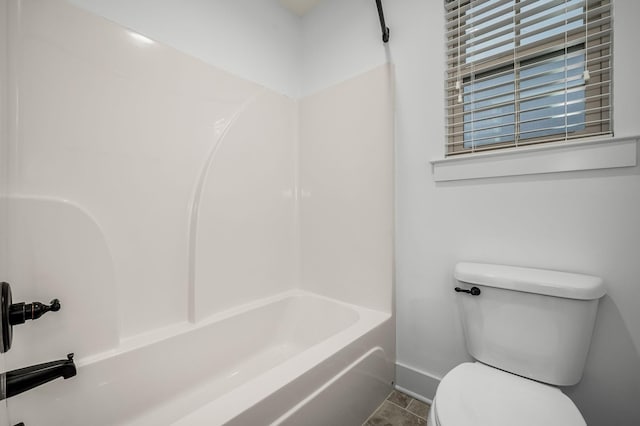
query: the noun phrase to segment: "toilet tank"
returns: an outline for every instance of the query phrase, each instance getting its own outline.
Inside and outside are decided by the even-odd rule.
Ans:
[[[476,287],[481,290],[479,295],[458,292],[467,350],[477,360],[494,367],[522,376],[553,385],[574,385],[581,379],[594,327],[599,300],[605,293],[602,278],[592,276],[547,270],[498,265],[474,263],[458,263],[455,268],[456,285],[459,289],[466,290]]]

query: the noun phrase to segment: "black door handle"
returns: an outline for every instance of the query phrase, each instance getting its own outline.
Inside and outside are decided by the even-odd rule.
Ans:
[[[459,287],[456,287],[455,290],[456,292],[460,292],[467,293],[473,296],[477,296],[481,294],[481,290],[477,287],[476,288],[475,286],[470,289],[463,289]]]

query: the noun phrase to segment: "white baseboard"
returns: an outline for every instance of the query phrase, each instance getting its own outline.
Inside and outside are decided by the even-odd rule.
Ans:
[[[431,404],[441,379],[431,374],[403,364],[397,361],[396,366],[396,376],[395,387],[400,391],[414,398],[422,401]]]
[[[416,394],[410,390],[409,390],[395,384],[394,388],[400,392],[401,392],[417,400],[427,403],[427,404],[432,405],[432,399],[425,398],[424,396]]]

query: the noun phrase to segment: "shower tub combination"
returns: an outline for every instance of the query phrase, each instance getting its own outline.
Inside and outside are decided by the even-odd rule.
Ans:
[[[11,63],[9,78],[0,82],[9,94],[7,151],[16,172],[9,188],[8,225],[11,275],[0,279],[12,282],[16,299],[61,299],[62,311],[21,329],[8,356],[7,369],[45,362],[75,351],[78,375],[69,380],[57,380],[7,400],[11,422],[32,425],[294,425],[361,425],[390,392],[394,377],[395,333],[393,310],[394,160],[393,69],[388,63],[296,100],[234,75],[62,0],[0,1],[0,24],[7,22],[7,52],[0,52],[0,63]]]
[[[125,341],[118,349],[79,361],[78,375],[71,381],[54,381],[39,392],[14,400],[26,424],[51,424],[49,414],[64,408],[66,424],[153,426],[162,425],[246,425],[287,424],[294,425],[361,424],[390,391],[394,374],[394,349],[392,317],[388,314],[348,304],[299,290],[294,290],[218,314],[196,325],[183,324]],[[37,406],[39,410],[27,410],[28,406]]]

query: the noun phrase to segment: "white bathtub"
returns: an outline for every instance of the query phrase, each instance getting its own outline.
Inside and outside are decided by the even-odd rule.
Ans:
[[[295,290],[226,312],[196,325],[183,324],[123,342],[117,350],[79,361],[78,375],[70,381],[56,381],[42,388],[42,392],[22,394],[14,399],[14,408],[26,424],[159,426],[164,425],[214,425],[319,424],[360,425],[390,391],[393,378],[394,340],[392,317],[388,314],[338,302],[327,298]]]

